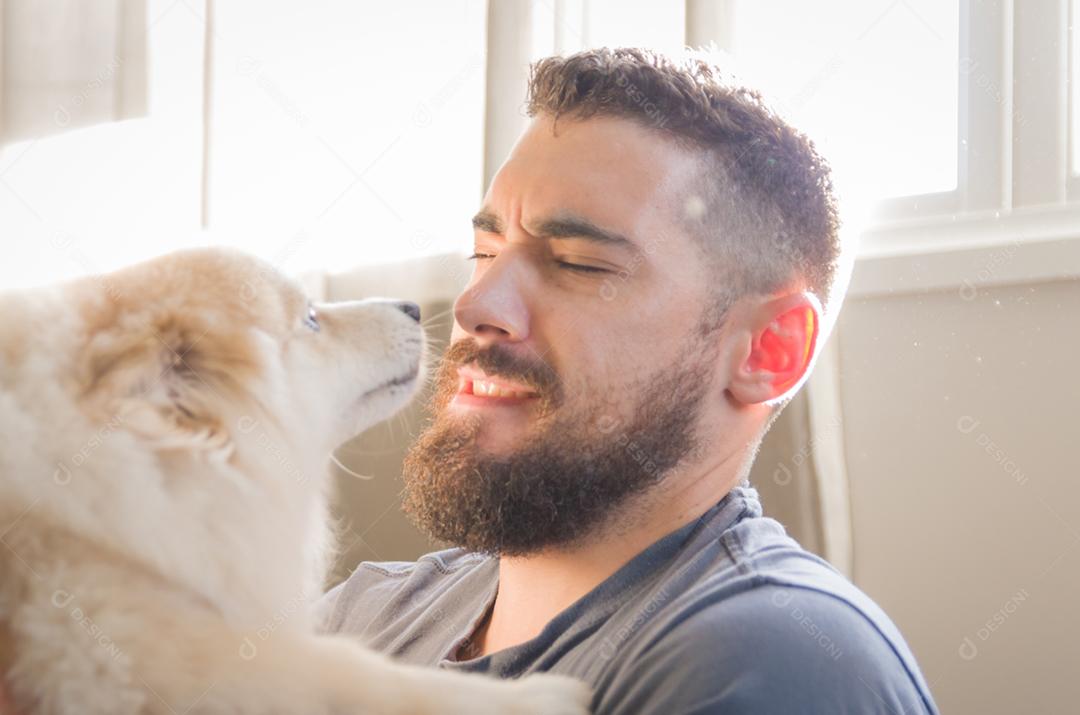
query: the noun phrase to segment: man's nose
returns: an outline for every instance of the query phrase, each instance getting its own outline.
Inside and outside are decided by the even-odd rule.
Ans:
[[[523,295],[523,283],[525,279],[520,268],[514,265],[513,260],[522,260],[504,250],[469,284],[455,302],[454,313],[456,321],[461,328],[478,340],[491,342],[520,341],[528,338],[528,312]]]

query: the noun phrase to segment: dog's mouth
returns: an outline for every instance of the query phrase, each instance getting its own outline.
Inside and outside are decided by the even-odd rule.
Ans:
[[[365,398],[383,390],[408,385],[416,381],[419,376],[419,366],[417,365],[407,372],[401,375],[383,383],[378,386],[367,391],[362,397]]]
[[[384,385],[384,387],[390,387],[408,384],[416,380],[417,376],[417,371],[414,371],[393,379]]]

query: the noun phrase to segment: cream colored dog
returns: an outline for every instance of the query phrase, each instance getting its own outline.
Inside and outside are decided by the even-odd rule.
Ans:
[[[417,389],[425,343],[422,328],[401,304],[381,300],[311,306],[297,286],[263,263],[237,253],[206,249],[178,253],[98,278],[0,297],[0,660],[12,695],[22,713],[139,714],[506,713],[568,715],[586,712],[587,688],[576,680],[541,675],[514,682],[400,665],[344,637],[317,636],[310,606],[321,593],[332,541],[327,516],[327,460],[333,447],[402,407]]]

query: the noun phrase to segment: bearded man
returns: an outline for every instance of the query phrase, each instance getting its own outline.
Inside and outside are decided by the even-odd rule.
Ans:
[[[932,696],[906,643],[886,614],[826,562],[805,551],[763,512],[747,476],[764,433],[804,381],[840,301],[834,280],[845,259],[828,167],[809,140],[768,109],[758,94],[727,79],[715,65],[690,55],[677,59],[637,49],[601,50],[542,60],[533,67],[527,100],[531,123],[494,179],[473,222],[475,270],[455,306],[452,339],[435,378],[430,424],[405,461],[406,511],[433,538],[454,546],[409,563],[364,563],[323,601],[327,631],[353,634],[373,647],[408,662],[511,678],[542,670],[576,676],[594,687],[596,714],[679,715],[714,713],[936,713]]]

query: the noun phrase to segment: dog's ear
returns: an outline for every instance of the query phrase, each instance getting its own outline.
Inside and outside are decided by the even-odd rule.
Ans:
[[[125,430],[143,440],[156,451],[181,450],[197,452],[213,457],[227,458],[233,447],[225,413],[227,406],[243,400],[240,388],[256,368],[255,351],[241,329],[228,333],[198,324],[193,317],[177,316],[144,324],[140,327],[118,326],[96,332],[83,355],[82,395],[84,404],[95,420]]]

